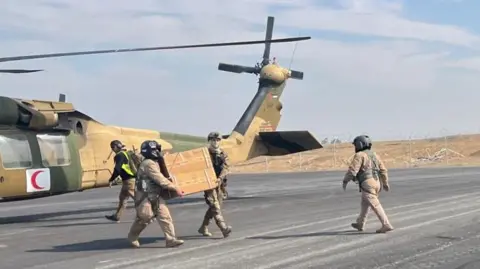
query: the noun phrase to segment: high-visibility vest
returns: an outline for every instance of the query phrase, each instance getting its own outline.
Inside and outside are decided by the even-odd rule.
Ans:
[[[127,152],[122,150],[121,153],[123,153],[126,157],[128,161],[128,163],[126,164],[122,164],[122,169],[128,174],[133,177],[134,175],[133,171],[131,170],[130,163],[130,159]]]

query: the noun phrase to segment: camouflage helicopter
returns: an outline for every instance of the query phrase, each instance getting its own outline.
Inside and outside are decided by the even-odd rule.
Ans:
[[[215,175],[206,146],[206,138],[148,130],[106,125],[75,109],[72,103],[66,102],[66,96],[61,93],[58,101],[30,100],[0,96],[0,196],[3,201],[8,201],[42,197],[109,186],[108,181],[112,173],[113,163],[112,152],[109,146],[110,141],[117,139],[134,150],[145,140],[150,139],[158,141],[166,153],[165,162],[174,181],[187,195],[215,187]],[[266,36],[264,40],[128,49],[90,51],[21,56],[0,58],[0,62],[56,57],[96,54],[207,47],[244,45],[265,43],[263,61],[252,67],[220,63],[218,69],[222,71],[259,75],[258,90],[231,133],[222,137],[221,146],[228,154],[232,163],[238,163],[261,155],[276,156],[322,148],[321,144],[307,131],[276,131],[281,115],[282,104],[279,99],[285,87],[287,79],[303,79],[303,72],[288,70],[269,60],[271,43],[290,42],[310,39],[310,37],[272,39],[274,17],[268,17]],[[42,71],[34,70],[2,69],[0,73],[26,73]]]

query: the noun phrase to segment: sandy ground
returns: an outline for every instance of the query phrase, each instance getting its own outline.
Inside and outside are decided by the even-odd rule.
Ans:
[[[418,140],[388,141],[374,142],[374,149],[381,157],[389,169],[390,168],[427,167],[436,166],[475,166],[480,165],[480,134],[471,135],[453,136],[445,138],[434,138],[426,140]],[[354,152],[353,147],[350,143],[344,143],[333,145],[325,144],[323,149],[291,155],[274,157],[259,157],[237,165],[232,168],[232,172],[274,172],[307,171],[340,170],[346,169],[351,158]]]

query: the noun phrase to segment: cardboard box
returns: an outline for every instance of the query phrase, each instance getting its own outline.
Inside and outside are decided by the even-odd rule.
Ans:
[[[210,156],[207,147],[199,148],[176,153],[171,153],[164,156],[166,166],[174,184],[180,187],[181,190],[184,191],[184,196],[197,193],[217,187],[216,180],[216,176]],[[177,197],[176,193],[170,191],[170,197],[173,198]]]

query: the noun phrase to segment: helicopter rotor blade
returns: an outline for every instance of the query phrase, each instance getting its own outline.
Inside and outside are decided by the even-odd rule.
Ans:
[[[0,73],[12,73],[16,74],[23,73],[29,73],[42,71],[44,70],[36,70],[20,69],[0,69]]]
[[[286,38],[278,39],[264,40],[244,41],[236,42],[214,43],[205,44],[185,45],[172,46],[152,47],[141,48],[125,49],[115,49],[105,50],[85,51],[77,52],[61,53],[43,54],[33,55],[17,56],[7,57],[0,57],[0,62],[14,61],[35,59],[59,57],[68,56],[87,55],[96,54],[119,53],[126,52],[147,51],[175,49],[195,48],[210,47],[231,46],[248,45],[252,44],[275,43],[291,42],[311,39],[310,35],[305,37]]]
[[[255,67],[251,67],[239,65],[235,65],[223,63],[219,63],[218,68],[218,70],[223,71],[237,73],[245,73],[258,74],[260,71],[260,69]]]
[[[293,79],[303,80],[304,74],[303,72],[294,70],[290,70],[291,74],[290,73],[290,78]]]
[[[265,41],[273,40],[272,39],[274,23],[274,17],[269,16],[267,22],[267,26],[266,30]],[[267,65],[269,62],[270,57],[271,43],[267,42],[265,43],[265,47],[263,55],[263,59],[262,63],[263,65]]]

